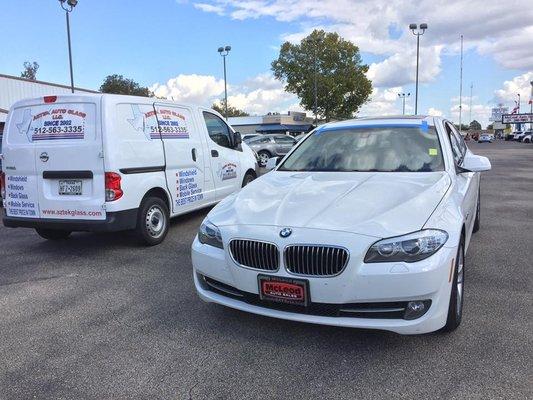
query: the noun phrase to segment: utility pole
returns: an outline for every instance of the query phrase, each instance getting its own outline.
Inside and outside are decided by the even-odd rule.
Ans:
[[[472,106],[473,88],[473,83],[471,83],[470,88],[470,94],[469,111],[469,118],[470,124],[472,121]]]
[[[533,114],[533,81],[530,81],[531,89],[529,104],[530,104],[530,113]],[[532,130],[533,132],[533,122],[530,122],[530,130]]]
[[[463,65],[463,35],[460,36],[461,42],[461,47],[460,68],[460,87],[459,106],[459,131],[462,135],[462,85]]]

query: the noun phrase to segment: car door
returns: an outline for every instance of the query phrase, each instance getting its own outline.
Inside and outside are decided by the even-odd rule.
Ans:
[[[477,199],[479,188],[479,174],[472,172],[462,172],[456,174],[457,180],[458,190],[461,195],[462,201],[461,207],[465,220],[466,230],[465,245],[467,246],[470,240],[471,235],[476,214]],[[445,122],[446,130],[449,138],[456,167],[460,168],[465,155],[468,149],[461,135],[450,122]]]
[[[286,154],[291,150],[295,143],[295,139],[290,136],[286,135],[281,135],[283,136],[275,136],[274,138],[275,144],[276,142],[277,153],[281,155],[285,155]]]
[[[205,204],[206,200],[204,196],[205,165],[205,154],[202,143],[201,134],[195,123],[192,110],[188,107],[162,103],[153,103],[156,114],[159,134],[164,146],[165,162],[166,166],[165,171],[167,184],[172,200],[172,214],[180,214],[199,207]]]
[[[231,128],[225,123],[223,119],[211,112],[207,111],[203,111],[204,126],[203,127],[208,138],[208,147],[209,151],[208,158],[210,162],[213,173],[215,187],[216,199],[220,200],[239,189],[243,180],[243,173],[240,159],[241,149],[233,144]]]

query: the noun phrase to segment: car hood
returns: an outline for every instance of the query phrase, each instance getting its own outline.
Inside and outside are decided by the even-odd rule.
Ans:
[[[388,237],[407,233],[421,229],[444,195],[451,183],[449,175],[445,172],[416,173],[312,172],[283,172],[273,171],[254,181],[237,193],[225,199],[209,213],[208,219],[217,226],[238,225],[258,225],[343,231],[378,237]]]

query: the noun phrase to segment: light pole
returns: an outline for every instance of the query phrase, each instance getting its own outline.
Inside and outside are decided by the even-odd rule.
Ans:
[[[231,49],[231,46],[226,46],[224,47],[219,47],[218,50],[219,54],[223,57],[224,77],[224,82],[225,102],[225,115],[226,121],[228,118],[228,108],[227,89],[226,68],[226,57]]]
[[[518,111],[517,109],[517,114],[520,114],[520,110],[521,102],[520,93],[517,93],[518,101],[517,100],[517,105]],[[522,128],[522,127],[520,123],[519,123],[515,125],[520,132]]]
[[[529,104],[530,104],[530,113],[533,114],[533,81],[530,81],[531,89]],[[530,130],[533,130],[533,122],[530,122]]]
[[[402,115],[405,115],[405,107],[406,97],[409,97],[410,95],[410,93],[398,93],[398,97],[401,98],[403,103],[402,108]]]
[[[61,6],[64,11],[65,9],[66,17],[67,33],[68,41],[69,63],[70,70],[71,88],[71,92],[74,93],[74,83],[73,74],[72,55],[71,45],[70,30],[70,26],[69,15],[77,4],[79,0],[59,0]]]
[[[412,32],[417,38],[417,48],[416,71],[416,78],[415,101],[415,110],[414,114],[417,115],[418,95],[418,91],[419,69],[419,48],[420,36],[423,35],[428,27],[426,23],[422,23],[419,27],[415,24],[409,24],[409,28]]]

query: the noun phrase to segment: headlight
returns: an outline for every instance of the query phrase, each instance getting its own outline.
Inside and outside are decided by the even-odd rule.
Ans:
[[[381,240],[373,244],[368,251],[364,259],[364,263],[390,262],[414,262],[422,260],[429,257],[439,250],[444,245],[448,238],[448,234],[444,231],[432,229],[427,229],[405,235]]]
[[[220,231],[218,227],[207,220],[204,220],[201,225],[198,234],[198,238],[200,243],[210,245],[218,248],[223,249],[222,239]]]

